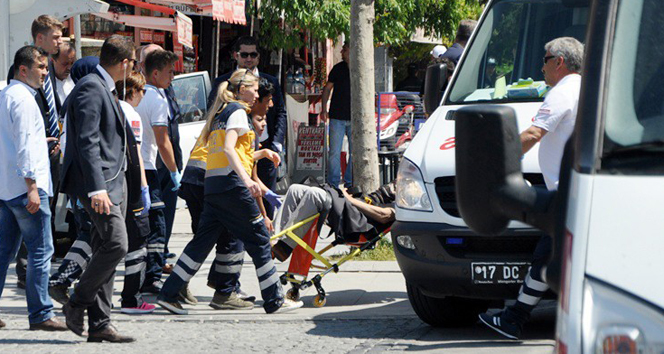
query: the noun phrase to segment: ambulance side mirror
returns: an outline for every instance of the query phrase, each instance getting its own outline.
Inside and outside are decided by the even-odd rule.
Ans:
[[[548,233],[552,231],[551,215],[548,210],[552,199],[552,194],[544,189],[532,187],[525,182],[521,170],[521,160],[522,152],[515,110],[509,107],[496,105],[475,105],[461,108],[454,113],[456,129],[456,189],[458,206],[463,219],[472,230],[481,235],[498,235],[505,231],[511,220],[523,221]]]
[[[424,90],[423,95],[423,101],[426,113],[430,115],[435,111],[440,104],[444,91],[447,85],[448,78],[447,71],[447,64],[433,64],[428,67],[426,73]]]

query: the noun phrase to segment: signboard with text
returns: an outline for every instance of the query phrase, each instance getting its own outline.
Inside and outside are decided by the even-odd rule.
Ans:
[[[193,46],[192,40],[193,32],[193,24],[191,19],[187,16],[180,12],[176,12],[176,16],[177,38],[179,43],[185,46],[192,48]]]
[[[212,0],[212,8],[213,18],[216,20],[228,23],[236,24],[245,25],[247,24],[245,11],[245,0]]]
[[[325,125],[315,126],[308,126],[300,125],[298,129],[296,160],[296,169],[303,171],[317,171],[324,170],[325,148],[324,150],[325,136]]]

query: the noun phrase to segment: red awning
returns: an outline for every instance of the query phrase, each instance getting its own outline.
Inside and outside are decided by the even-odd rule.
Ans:
[[[174,4],[187,5],[206,15],[212,15],[215,20],[235,24],[246,25],[247,23],[245,11],[245,0],[145,0],[152,3],[163,4],[163,5]]]
[[[94,15],[116,22],[122,23],[129,26],[143,28],[154,29],[168,31],[177,33],[178,42],[186,46],[193,48],[192,40],[193,34],[193,28],[191,19],[182,13],[173,9],[167,7],[134,0],[116,0],[118,1],[133,6],[163,13],[174,17],[158,17],[148,16],[128,15],[113,13],[95,13]]]

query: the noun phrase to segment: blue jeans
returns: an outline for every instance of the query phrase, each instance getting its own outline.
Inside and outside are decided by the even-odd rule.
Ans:
[[[341,168],[340,157],[344,135],[347,136],[349,144],[349,154],[348,152],[349,161],[346,168],[344,179],[344,185],[348,186],[352,185],[352,161],[350,153],[352,151],[351,138],[351,122],[343,120],[331,119],[329,121],[329,142],[328,165],[328,173],[327,180],[329,184],[336,187],[339,186],[341,175]]]
[[[51,215],[48,195],[43,191],[39,189],[40,203],[40,208],[35,214],[31,214],[26,210],[27,200],[27,193],[8,201],[0,200],[0,296],[3,290],[10,260],[14,259],[22,238],[28,251],[28,260],[26,284],[26,297],[30,323],[35,324],[43,322],[53,317],[53,305],[48,292],[48,286],[52,255],[54,251],[51,227]]]

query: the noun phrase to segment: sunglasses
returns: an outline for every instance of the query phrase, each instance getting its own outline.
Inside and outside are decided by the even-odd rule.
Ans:
[[[549,59],[555,58],[557,56],[545,56],[543,59],[543,63],[545,64],[547,63]]]
[[[246,69],[245,70],[245,71],[237,87],[238,93],[241,86],[242,86],[243,82],[245,79],[247,75],[250,71]]]
[[[240,52],[240,57],[246,59],[247,57],[251,57],[253,59],[257,58],[259,55],[259,53],[257,52]]]

